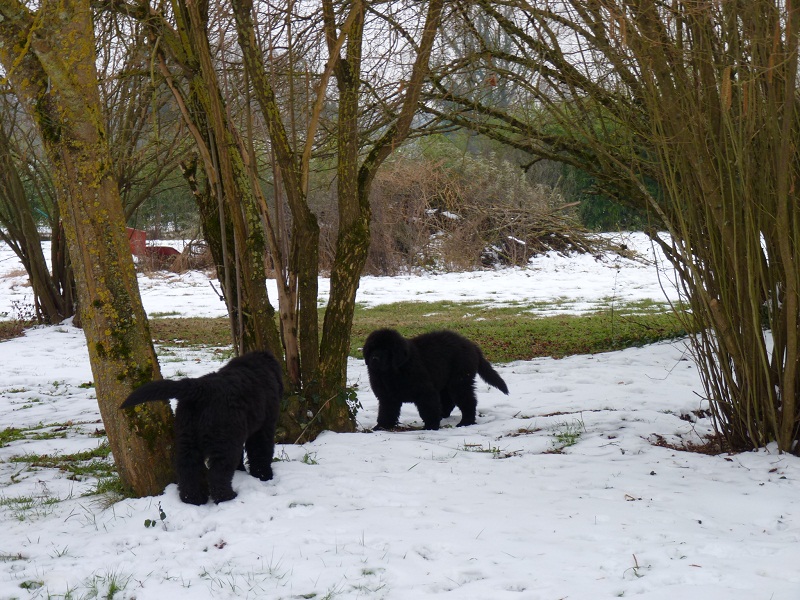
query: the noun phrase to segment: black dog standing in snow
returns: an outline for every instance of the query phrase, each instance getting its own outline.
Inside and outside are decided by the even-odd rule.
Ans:
[[[477,402],[474,386],[475,374],[507,395],[508,389],[504,381],[485,358],[477,345],[457,333],[449,331],[435,331],[409,339],[392,329],[381,329],[372,332],[366,339],[363,349],[364,358],[367,365],[370,383],[379,403],[377,429],[391,429],[397,426],[402,404],[410,401],[416,405],[426,429],[439,429],[441,419],[448,417],[456,405],[460,409],[462,418],[458,426],[475,425]]]
[[[180,499],[187,504],[204,505],[210,496],[217,503],[233,499],[236,495],[231,486],[233,474],[242,461],[242,448],[246,449],[251,475],[263,481],[271,480],[275,432],[283,390],[282,372],[279,363],[270,352],[251,352],[233,359],[218,371],[196,378],[152,381],[134,390],[120,408],[128,408],[146,402],[176,398],[175,429],[175,463]]]

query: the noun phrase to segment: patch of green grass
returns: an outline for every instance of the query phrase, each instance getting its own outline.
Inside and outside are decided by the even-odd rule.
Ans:
[[[173,317],[182,314],[178,311],[165,311],[163,312],[153,312],[148,314],[149,318],[158,319],[156,318]]]
[[[23,430],[16,428],[12,427],[0,430],[0,448],[5,446],[14,441],[17,441],[22,439],[26,439]]]
[[[63,439],[67,437],[67,429],[73,426],[72,422],[61,423],[41,424],[33,427],[23,429],[15,428],[7,428],[0,431],[0,448],[5,446],[11,442],[21,440],[36,440]],[[33,402],[42,402],[38,399]],[[29,406],[25,405],[22,408]]]
[[[10,553],[0,552],[0,562],[6,562],[21,561],[28,560],[28,558],[20,553]]]
[[[585,426],[582,420],[575,418],[572,422],[565,421],[557,425],[553,431],[553,442],[554,452],[560,452],[565,448],[575,445],[578,441],[585,430]]]
[[[405,302],[366,309],[357,309],[354,321],[351,351],[351,356],[360,357],[360,348],[369,332],[379,327],[393,327],[408,337],[437,329],[451,329],[468,337],[479,345],[490,362],[507,362],[545,356],[558,358],[576,354],[590,354],[621,349],[684,336],[687,332],[681,320],[662,304],[660,313],[654,306],[643,312],[643,306],[632,304],[584,315],[566,315],[543,317],[531,311],[529,305],[490,307],[476,303],[409,303]]]
[[[43,431],[36,433],[34,433],[27,438],[33,440],[65,439],[66,439],[68,433],[64,430],[60,431]]]
[[[59,498],[45,494],[34,496],[18,496],[12,497],[0,496],[0,508],[8,509],[11,513],[13,518],[21,522],[35,518],[44,517],[52,513],[54,505],[61,501]]]
[[[490,362],[507,362],[545,356],[560,358],[568,355],[606,352],[685,336],[687,332],[683,323],[666,304],[646,300],[621,304],[608,299],[608,308],[591,314],[577,315],[542,316],[536,311],[556,306],[560,303],[514,303],[502,306],[493,306],[475,302],[405,302],[381,305],[370,308],[358,304],[353,321],[350,355],[358,358],[366,336],[375,329],[385,327],[395,328],[408,337],[438,329],[451,329],[468,337],[479,345]],[[203,346],[226,347],[231,344],[228,319],[189,318],[185,319],[160,318],[151,321],[154,342],[171,347]]]
[[[318,465],[319,463],[316,458],[316,452],[306,452],[301,460],[302,463],[309,465]]]
[[[174,347],[201,346],[223,347],[231,345],[231,332],[228,318],[170,318],[166,317],[150,320],[150,327],[154,342]]]
[[[480,443],[470,443],[464,442],[463,446],[460,449],[466,452],[486,453],[494,455],[498,455],[501,451],[498,447],[494,447],[489,442],[485,447]]]
[[[44,582],[39,580],[31,580],[25,581],[19,584],[19,587],[25,590],[30,591],[34,591],[44,586]]]
[[[613,297],[605,297],[599,300],[598,306],[598,310],[613,310],[620,314],[627,315],[635,314],[656,313],[668,312],[672,309],[666,302],[660,302],[650,299],[643,299],[622,303],[617,299]]]
[[[122,575],[115,571],[107,571],[96,574],[88,581],[86,585],[88,592],[85,598],[96,598],[106,600],[111,600],[118,594],[122,593],[127,586],[130,580],[130,576]]]
[[[522,451],[516,450],[508,451],[492,445],[487,442],[486,448],[482,444],[470,443],[465,442],[463,446],[458,449],[468,452],[473,452],[491,454],[492,459],[505,459],[520,455]]]
[[[99,479],[110,478],[116,475],[114,464],[109,460],[110,448],[106,441],[94,449],[66,455],[52,455],[44,454],[40,455],[28,454],[11,457],[8,462],[27,464],[31,468],[54,468],[66,473],[69,479],[82,480],[88,477],[93,477]]]
[[[116,472],[109,476],[98,479],[94,488],[82,495],[87,496],[104,496],[105,498],[101,505],[105,508],[109,507],[121,499],[135,497],[133,491],[125,486]]]

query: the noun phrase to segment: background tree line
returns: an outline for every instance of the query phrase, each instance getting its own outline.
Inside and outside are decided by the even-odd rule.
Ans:
[[[627,207],[618,219],[647,225],[678,269],[693,316],[703,325],[693,342],[717,425],[732,447],[760,446],[775,439],[783,450],[793,450],[798,439],[798,205],[795,191],[797,118],[797,13],[793,4],[771,0],[683,3],[634,0],[369,2],[365,0],[269,3],[237,0],[212,4],[199,0],[30,3],[1,0],[0,57],[7,88],[0,148],[3,233],[30,272],[39,310],[46,320],[59,321],[77,309],[87,338],[101,412],[123,481],[141,494],[158,492],[171,475],[139,465],[168,464],[170,416],[164,405],[120,413],[116,408],[134,386],[160,375],[123,230],[126,222],[136,223],[148,198],[193,197],[203,236],[211,249],[230,317],[231,338],[236,352],[270,347],[283,361],[289,391],[280,428],[284,441],[310,439],[325,427],[345,432],[353,427],[346,386],[346,361],[357,283],[368,264],[373,214],[420,208],[387,200],[406,182],[402,164],[437,164],[400,148],[422,135],[452,135],[468,130],[512,148],[525,170],[541,168],[544,160],[566,165],[558,178],[564,191],[620,201]],[[508,239],[532,211],[521,201],[482,211],[480,201],[464,207],[468,192],[452,173],[476,168],[474,160],[448,167],[446,157],[410,195],[431,194],[440,219],[454,207]],[[321,322],[317,310],[317,277],[322,267],[331,273],[331,297]],[[54,235],[52,269],[47,270],[35,230],[44,219]],[[422,243],[395,233],[389,249],[425,259]],[[263,282],[268,272],[278,280],[278,299],[268,298]],[[414,216],[400,212],[389,219],[401,224]],[[373,269],[390,260],[373,256]],[[497,248],[508,256],[522,249]]]

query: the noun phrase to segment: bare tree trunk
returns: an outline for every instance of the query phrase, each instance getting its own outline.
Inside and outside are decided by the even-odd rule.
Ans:
[[[275,160],[291,214],[291,240],[287,245],[261,194],[256,163],[226,113],[207,40],[208,4],[195,0],[178,0],[175,4],[176,30],[170,28],[163,16],[140,6],[127,8],[151,28],[158,48],[166,48],[179,66],[190,90],[187,95],[174,80],[162,55],[159,69],[173,92],[198,147],[200,161],[212,192],[224,197],[225,217],[231,219],[237,268],[242,274],[241,314],[256,314],[262,305],[254,281],[264,275],[256,263],[267,246],[276,265],[282,338],[290,390],[278,430],[283,440],[313,439],[322,429],[353,430],[354,421],[346,400],[346,367],[356,292],[369,247],[369,190],[377,167],[407,138],[441,16],[443,0],[420,4],[427,9],[422,43],[408,42],[409,56],[416,56],[410,81],[403,82],[399,114],[387,116],[388,131],[376,143],[366,163],[361,166],[362,125],[359,121],[361,55],[367,2],[344,3],[342,11],[331,1],[323,0],[324,24],[321,32],[328,45],[329,60],[316,81],[304,141],[298,142],[294,112],[284,117],[269,78],[263,50],[258,47],[252,0],[230,1],[247,76],[269,132],[269,139]],[[338,170],[340,228],[330,304],[327,308],[321,343],[318,318],[319,224],[308,202],[309,165],[327,99],[327,85],[334,72],[339,87]],[[270,347],[278,353],[274,324],[263,320],[256,330],[266,336]],[[295,18],[291,2],[282,14],[285,23]],[[289,52],[290,81],[294,74],[293,52]],[[385,16],[388,29],[397,25],[389,14]],[[260,217],[264,232],[257,231],[256,214]],[[288,40],[290,49],[297,40]],[[214,197],[202,192],[199,197]]]
[[[7,233],[0,232],[0,236],[14,251],[22,263],[28,275],[34,297],[34,305],[39,322],[48,323],[57,323],[74,314],[74,305],[69,294],[69,287],[64,294],[57,284],[57,280],[49,272],[42,247],[39,232],[32,213],[31,205],[27,197],[16,166],[12,158],[11,141],[4,129],[0,126],[0,179],[6,182],[0,191],[0,222]]]
[[[81,0],[42,4],[35,15],[15,0],[0,2],[0,60],[15,92],[35,118],[54,170],[67,241],[76,276],[80,308],[101,414],[122,482],[140,495],[158,494],[172,478],[170,455],[172,444],[171,412],[167,403],[153,404],[143,410],[119,411],[119,405],[135,387],[160,375],[139,293],[132,260],[125,235],[123,212],[116,183],[112,177],[99,103],[91,13],[88,2]]]
[[[320,430],[327,428],[337,431],[352,430],[352,424],[348,414],[343,430],[340,422],[330,423],[319,415],[324,393],[319,386],[319,333],[317,307],[319,260],[319,227],[316,217],[308,206],[301,159],[293,148],[283,122],[261,53],[256,45],[251,0],[232,0],[239,42],[249,77],[253,84],[255,95],[267,124],[273,151],[292,217],[292,227],[289,256],[286,261],[288,269],[278,275],[280,314],[284,336],[284,346],[292,391],[281,415],[279,430],[280,438],[291,442],[314,438]],[[265,218],[271,253],[278,263],[284,263],[281,239],[283,232],[276,231],[270,221],[266,205],[261,208]]]
[[[421,93],[429,71],[429,64],[434,42],[441,23],[443,0],[431,0],[427,5],[427,11],[415,59],[397,117],[382,136],[373,144],[362,163],[359,158],[359,96],[363,27],[363,18],[355,24],[348,38],[346,56],[337,61],[335,72],[339,91],[338,176],[339,229],[335,259],[331,274],[331,291],[322,332],[322,347],[325,351],[321,364],[322,384],[325,390],[342,390],[346,382],[346,360],[349,352],[351,328],[359,282],[369,250],[371,210],[369,200],[372,183],[380,166],[408,137]],[[333,37],[333,4],[327,0],[324,3],[329,44]],[[329,409],[332,413],[329,418],[334,419],[342,409],[333,404]]]
[[[291,440],[312,439],[322,430],[351,431],[355,425],[347,401],[346,370],[356,293],[368,252],[370,215],[369,194],[375,173],[380,165],[408,136],[441,17],[442,0],[429,2],[421,41],[399,114],[386,133],[375,144],[362,165],[360,155],[362,130],[359,122],[362,51],[366,6],[361,2],[353,2],[342,23],[337,23],[334,2],[327,0],[322,1],[324,30],[329,59],[317,85],[303,149],[295,147],[284,125],[262,56],[257,47],[251,0],[232,0],[239,41],[250,79],[267,125],[293,220],[289,273],[283,277],[287,292],[281,296],[281,318],[291,322],[296,309],[300,355],[302,394],[293,397],[282,417],[282,427]],[[316,301],[319,264],[319,225],[307,202],[309,161],[326,93],[328,79],[334,73],[338,91],[337,143],[337,188],[339,227],[335,259],[331,275],[331,291],[319,342]],[[279,255],[280,249],[276,241],[270,248]],[[297,302],[287,308],[283,301]]]
[[[151,29],[152,41],[158,40],[156,58],[160,71],[171,91],[194,140],[200,159],[196,168],[204,173],[209,190],[194,195],[197,199],[211,204],[199,207],[204,216],[204,227],[208,225],[211,214],[220,214],[218,226],[204,230],[209,244],[217,248],[213,251],[229,314],[235,349],[240,353],[251,350],[268,348],[281,357],[280,339],[274,319],[275,311],[268,298],[265,282],[265,243],[259,208],[254,197],[246,163],[246,151],[238,134],[228,117],[208,42],[207,23],[207,3],[194,0],[181,0],[175,3],[177,29],[172,29],[161,14],[154,12],[131,12]],[[175,58],[189,90],[184,90],[175,79],[167,63],[167,58]]]

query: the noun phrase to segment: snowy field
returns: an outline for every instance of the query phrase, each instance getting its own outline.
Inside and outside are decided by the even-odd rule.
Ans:
[[[274,480],[265,483],[238,472],[234,480],[235,501],[198,507],[182,504],[173,484],[160,496],[104,504],[93,478],[75,482],[56,469],[30,466],[33,455],[72,453],[96,448],[103,439],[82,332],[66,325],[30,329],[24,337],[0,343],[0,432],[11,427],[26,430],[24,438],[0,447],[0,598],[232,599],[543,600],[635,597],[650,600],[800,600],[800,459],[769,450],[735,455],[710,456],[671,449],[655,443],[699,443],[710,431],[698,376],[682,341],[611,353],[496,365],[511,391],[508,397],[479,381],[478,425],[456,429],[458,410],[439,431],[370,432],[378,412],[362,362],[353,360],[348,371],[363,407],[358,416],[359,434],[326,434],[304,446],[278,446]],[[641,236],[632,236],[627,243],[640,249],[646,259],[542,256],[528,268],[417,277],[364,278],[358,300],[370,305],[402,300],[441,300],[536,303],[537,310],[579,312],[617,301],[675,298],[668,273]],[[222,307],[205,275],[193,274],[139,277],[145,304],[150,314],[222,315]],[[222,365],[211,350],[160,348],[163,376],[198,376]],[[0,246],[0,314],[30,294],[16,260]],[[421,426],[413,407],[405,407],[401,419],[405,425]]]
[[[654,249],[643,234],[617,234],[611,239],[632,249],[640,259],[635,261],[612,255],[597,258],[590,255],[563,256],[554,253],[534,258],[527,267],[465,273],[430,274],[425,276],[365,277],[361,280],[357,301],[367,306],[400,301],[431,301],[452,300],[462,302],[477,301],[497,304],[515,302],[536,303],[536,310],[543,314],[576,313],[594,309],[601,303],[624,302],[652,299],[662,302],[669,298],[676,299],[673,269],[665,267],[662,255]],[[145,309],[155,315],[220,317],[227,315],[224,303],[220,298],[218,282],[212,281],[203,273],[194,271],[178,274],[165,271],[150,276],[139,275],[139,285]],[[24,305],[32,302],[30,290],[22,266],[6,246],[0,243],[0,315],[14,316],[13,303]],[[319,278],[319,303],[327,303],[329,279]],[[268,284],[270,299],[277,302],[277,287],[271,279]],[[161,245],[170,244],[182,251],[182,242],[156,242]],[[45,245],[45,256],[49,256],[49,246]]]

